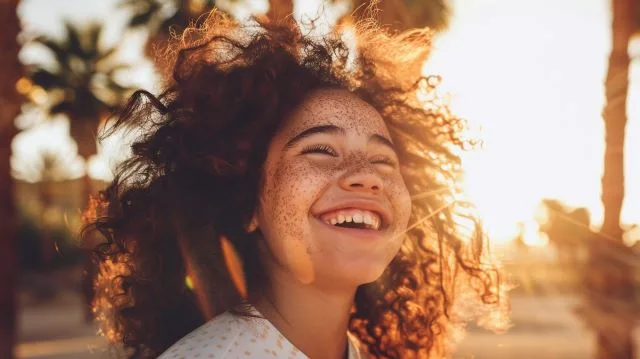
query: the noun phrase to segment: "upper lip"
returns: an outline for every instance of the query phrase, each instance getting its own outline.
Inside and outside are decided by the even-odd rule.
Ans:
[[[367,210],[375,213],[379,215],[382,221],[381,228],[385,227],[391,222],[392,218],[391,212],[383,205],[377,201],[373,200],[365,199],[346,199],[333,204],[331,207],[322,210],[314,214],[314,216],[319,217],[327,213],[343,209],[347,209],[351,208],[356,209]]]

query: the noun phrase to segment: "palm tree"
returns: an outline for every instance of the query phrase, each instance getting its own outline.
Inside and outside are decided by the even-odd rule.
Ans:
[[[549,242],[556,248],[558,256],[558,262],[563,265],[574,266],[583,263],[583,252],[587,245],[592,233],[590,229],[590,212],[584,207],[576,208],[572,208],[558,200],[552,199],[543,199],[541,203],[547,213],[546,218],[546,222],[540,224],[539,229],[541,233],[545,233],[549,239]]]
[[[35,38],[34,42],[42,45],[52,53],[55,61],[53,67],[38,63],[27,65],[28,77],[31,83],[25,88],[30,88],[32,95],[34,91],[46,92],[49,102],[48,111],[50,115],[64,114],[70,119],[70,134],[77,144],[78,154],[85,159],[85,173],[83,180],[82,196],[85,208],[92,193],[92,182],[88,172],[87,160],[97,153],[95,134],[100,124],[123,103],[125,99],[134,89],[122,85],[115,79],[116,73],[129,67],[114,60],[116,48],[103,49],[100,45],[102,25],[92,24],[83,30],[65,21],[66,37],[61,41],[42,36]],[[91,255],[87,252],[84,265],[85,275],[83,285],[85,296],[85,319],[91,320],[90,304],[92,300],[92,274],[94,270]]]
[[[0,358],[14,358],[13,350],[16,340],[16,280],[17,276],[16,233],[17,213],[13,197],[14,193],[14,185],[10,169],[11,144],[16,131],[14,124],[14,119],[19,113],[22,99],[15,89],[15,85],[21,74],[22,68],[18,59],[19,45],[17,41],[17,36],[20,30],[20,23],[16,12],[19,0],[2,0],[0,4],[0,66],[0,121],[0,219],[0,265]]]
[[[276,20],[277,19],[281,19],[293,13],[293,0],[269,0],[269,10],[267,14],[268,18]]]
[[[180,32],[201,15],[211,10],[215,7],[215,0],[124,0],[122,0],[121,6],[131,9],[133,14],[129,22],[129,28],[145,27],[153,34],[159,34],[167,39],[172,31]]]
[[[191,22],[215,7],[215,1],[211,0],[123,0],[121,5],[132,10],[133,15],[129,23],[130,28],[136,28],[143,27],[149,30],[151,35],[147,47],[147,54],[154,62],[161,73],[167,75],[166,63],[153,52],[165,45],[172,31],[179,33]],[[382,25],[388,25],[397,30],[403,30],[428,26],[432,29],[437,31],[445,29],[448,25],[450,14],[449,2],[445,0],[386,0],[382,1],[368,0],[352,0],[353,9],[357,10],[353,14],[356,18],[365,14],[368,6],[375,2],[379,10],[378,18]],[[271,19],[281,19],[293,13],[294,7],[294,0],[269,0],[269,9],[266,15]],[[353,21],[351,13],[343,17],[342,21],[349,19]]]
[[[435,31],[445,30],[448,25],[451,12],[450,6],[448,0],[382,0],[376,1],[379,11],[377,14],[378,21],[383,25],[388,26],[396,30],[404,30],[418,28],[428,27]],[[360,16],[365,13],[368,6],[375,1],[369,0],[352,0],[356,17]]]
[[[604,167],[602,179],[602,201],[604,208],[604,221],[598,238],[591,241],[590,270],[585,279],[587,294],[583,313],[588,324],[595,329],[597,336],[597,347],[596,358],[601,359],[630,359],[635,357],[635,350],[632,338],[632,333],[637,315],[637,309],[632,272],[628,264],[620,259],[625,257],[631,250],[622,244],[623,231],[620,224],[620,214],[624,197],[624,182],[623,153],[627,118],[626,110],[629,82],[629,70],[630,60],[628,48],[631,37],[638,29],[637,15],[639,6],[637,0],[612,0],[612,45],[605,85],[606,97],[606,104],[603,111],[603,118],[605,125],[605,144]]]
[[[45,92],[49,100],[48,112],[51,116],[65,114],[70,120],[70,134],[77,144],[78,154],[86,160],[97,153],[95,134],[99,125],[122,104],[133,89],[122,85],[114,78],[118,71],[127,69],[129,65],[119,64],[114,59],[116,48],[102,49],[99,44],[102,30],[101,25],[93,24],[82,30],[66,21],[66,37],[62,40],[56,40],[43,36],[35,38],[32,42],[42,45],[52,53],[55,60],[53,66],[41,63],[26,64],[27,76],[31,83],[27,86],[32,94],[38,91]],[[91,192],[91,182],[87,172],[84,181],[85,199]]]
[[[119,5],[132,11],[132,16],[128,24],[129,28],[134,29],[143,28],[149,31],[149,39],[146,44],[145,50],[146,54],[153,62],[156,68],[161,74],[168,75],[168,64],[164,61],[163,57],[155,52],[163,48],[167,43],[172,33],[179,34],[191,23],[197,20],[199,16],[212,10],[215,6],[215,0],[122,0]]]
[[[546,219],[544,223],[539,223],[539,229],[541,233],[545,233],[549,239],[549,241],[557,250],[559,264],[566,265],[572,267],[584,263],[584,252],[592,235],[590,228],[590,212],[584,207],[576,208],[572,208],[558,200],[552,199],[543,199],[541,204],[546,213]]]

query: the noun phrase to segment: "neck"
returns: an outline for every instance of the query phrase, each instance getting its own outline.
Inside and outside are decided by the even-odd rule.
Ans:
[[[342,359],[347,349],[347,334],[350,312],[353,302],[356,288],[338,290],[320,287],[313,284],[304,284],[284,272],[275,270],[279,273],[270,273],[270,287],[255,297],[254,306],[297,348],[310,358],[319,359]]]

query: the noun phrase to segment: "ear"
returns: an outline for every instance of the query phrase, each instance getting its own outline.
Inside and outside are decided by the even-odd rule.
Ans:
[[[253,213],[251,220],[247,226],[245,227],[247,233],[253,233],[259,226],[257,214],[254,211],[254,215]]]

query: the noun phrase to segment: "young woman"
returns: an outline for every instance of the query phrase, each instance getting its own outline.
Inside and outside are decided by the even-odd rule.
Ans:
[[[469,143],[462,140],[463,121],[451,115],[435,94],[435,78],[422,78],[420,70],[429,48],[429,33],[424,30],[391,35],[364,21],[348,29],[357,43],[350,47],[342,29],[321,37],[303,34],[294,23],[272,23],[264,19],[244,26],[218,13],[212,13],[202,28],[188,30],[174,46],[176,57],[172,80],[160,97],[139,90],[119,118],[113,130],[136,126],[143,134],[132,146],[133,156],[119,167],[116,178],[94,204],[95,216],[84,235],[105,237],[97,248],[100,263],[95,306],[107,338],[124,348],[128,357],[195,358],[409,358],[446,356],[450,330],[465,314],[454,306],[458,298],[496,306],[501,301],[495,268],[481,261],[483,235],[477,222],[459,198],[459,160],[455,152]]]

